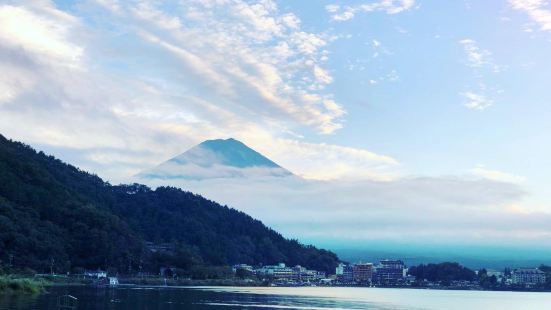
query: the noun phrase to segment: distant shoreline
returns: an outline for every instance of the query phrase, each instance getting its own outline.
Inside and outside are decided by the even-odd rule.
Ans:
[[[513,289],[509,288],[499,289],[484,289],[457,287],[424,287],[402,286],[359,286],[337,285],[318,286],[312,285],[302,285],[298,286],[288,285],[266,285],[258,283],[251,285],[251,283],[245,283],[242,281],[235,281],[231,279],[221,280],[188,280],[184,283],[173,283],[165,285],[161,284],[144,284],[129,282],[122,279],[123,283],[115,286],[105,285],[98,285],[82,284],[85,286],[103,288],[164,288],[168,289],[175,288],[212,288],[219,287],[260,288],[278,287],[293,288],[309,288],[313,287],[322,288],[369,288],[392,289],[409,289],[424,290],[457,291],[484,291],[507,292],[535,292],[550,293],[551,290],[537,289]],[[58,286],[64,286],[62,283]]]

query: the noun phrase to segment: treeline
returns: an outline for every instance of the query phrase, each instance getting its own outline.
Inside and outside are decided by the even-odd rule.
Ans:
[[[454,281],[476,281],[483,289],[499,289],[503,287],[503,283],[500,283],[495,275],[489,275],[486,269],[481,269],[476,272],[455,262],[442,262],[444,263],[432,264],[421,264],[417,266],[413,266],[409,268],[408,273],[416,277],[417,281],[416,285],[421,285],[422,281],[426,280],[434,283],[438,283],[444,286],[449,286]],[[540,289],[551,289],[551,266],[541,265],[538,269],[542,271],[546,274],[546,283],[541,285]],[[508,277],[512,274],[510,268],[504,268],[504,275]]]
[[[421,264],[417,266],[413,266],[409,268],[409,274],[414,276],[418,279],[427,280],[433,282],[440,282],[449,283],[452,281],[472,281],[476,279],[476,274],[474,271],[467,268],[455,262],[443,262],[445,263],[431,264]]]
[[[85,172],[21,143],[8,140],[0,135],[0,268],[28,268],[41,272],[64,272],[85,269],[109,268],[120,273],[143,271],[158,273],[161,266],[177,267],[183,270],[200,270],[209,266],[225,266],[236,263],[261,264],[273,264],[281,262],[291,265],[299,264],[312,269],[333,271],[339,259],[334,253],[301,244],[295,240],[289,240],[246,214],[191,193],[176,188],[162,187],[154,190],[140,184],[113,186],[94,175]],[[168,244],[163,250],[152,250],[151,245]]]

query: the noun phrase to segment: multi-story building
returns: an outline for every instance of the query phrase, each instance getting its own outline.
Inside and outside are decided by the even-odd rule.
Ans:
[[[372,279],[373,271],[373,264],[371,263],[358,263],[353,265],[353,280],[358,284],[367,284],[371,283]]]
[[[349,265],[345,265],[343,268],[343,272],[341,277],[339,278],[338,279],[339,282],[343,284],[353,284],[354,280],[353,273],[353,266]]]
[[[337,267],[336,266],[335,274],[337,277],[338,279],[338,277],[343,275],[344,269],[346,265],[342,263],[339,263]]]
[[[252,273],[253,271],[254,273],[254,269],[251,265],[243,264],[237,264],[233,266],[232,269],[234,273],[238,270],[241,269],[241,270],[245,270]]]
[[[520,268],[512,271],[511,278],[512,276],[512,283],[518,285],[522,285],[531,286],[540,284],[545,283],[546,279],[545,273],[537,268]]]
[[[264,266],[257,270],[257,274],[263,275],[266,276],[270,276],[277,280],[292,280],[293,278],[293,272],[292,268],[286,267],[285,263],[280,263],[280,264],[273,266]]]
[[[301,265],[298,265],[292,268],[293,272],[293,275],[292,279],[298,282],[317,282],[320,280],[325,278],[325,272],[316,271],[314,270],[310,270],[300,266]]]
[[[275,266],[264,266],[256,270],[256,274],[266,276],[273,277],[274,280],[293,282],[291,281],[302,282],[317,282],[325,278],[326,274],[323,272],[312,270],[302,267],[298,265],[294,267],[287,267],[283,262]]]
[[[375,281],[380,284],[395,284],[399,282],[403,281],[406,274],[406,268],[404,264],[401,260],[381,260],[379,265],[376,267],[375,274]]]

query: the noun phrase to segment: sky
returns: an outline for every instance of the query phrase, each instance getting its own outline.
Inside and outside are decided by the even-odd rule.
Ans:
[[[134,175],[179,154],[206,139],[235,137],[305,180],[222,185],[215,183],[189,184],[185,187],[252,214],[289,236],[322,244],[336,243],[363,244],[392,240],[397,243],[484,244],[538,247],[551,241],[551,213],[549,184],[551,116],[549,83],[551,76],[551,4],[542,0],[435,1],[421,0],[280,1],[210,0],[151,1],[84,0],[80,1],[0,0],[0,133],[9,138],[22,141],[114,183],[134,181]]]

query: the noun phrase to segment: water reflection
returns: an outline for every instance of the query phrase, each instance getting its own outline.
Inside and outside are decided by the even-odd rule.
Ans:
[[[0,310],[57,310],[57,297],[68,294],[78,297],[78,310],[94,310],[107,309],[120,310],[189,309],[193,310],[232,309],[299,309],[303,310],[348,309],[396,310],[411,309],[524,309],[548,309],[551,304],[551,294],[545,293],[454,291],[353,288],[230,288],[226,287],[212,288],[119,288],[115,289],[83,287],[58,287],[50,289],[49,293],[36,296],[24,295],[0,295]]]

